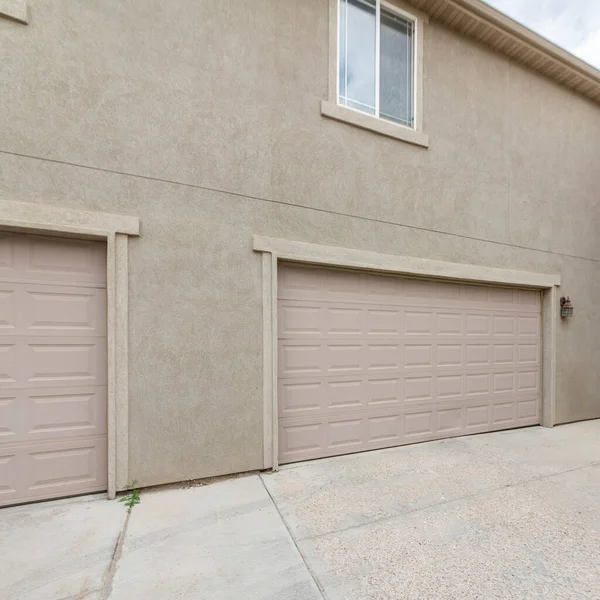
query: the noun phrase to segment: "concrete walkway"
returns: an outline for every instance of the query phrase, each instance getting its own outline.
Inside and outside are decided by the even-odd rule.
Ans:
[[[95,600],[100,599],[106,580],[106,576],[118,539],[126,521],[126,512],[120,504],[95,497],[87,497],[83,499],[66,500],[0,509],[0,598],[8,600]]]
[[[146,600],[194,599],[227,600],[330,600],[561,599],[600,599],[600,420],[548,429],[536,428],[455,439],[288,466],[277,473],[226,480],[206,486],[142,492],[141,501],[128,518],[122,504],[90,498],[17,507],[0,510],[0,597],[12,600],[121,600],[140,597]]]

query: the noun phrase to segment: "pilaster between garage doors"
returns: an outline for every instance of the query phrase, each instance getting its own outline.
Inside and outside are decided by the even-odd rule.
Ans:
[[[490,267],[401,256],[259,236],[254,236],[253,243],[254,250],[262,253],[263,335],[264,461],[264,469],[278,470],[278,409],[277,386],[277,274],[279,261],[298,262],[324,266],[354,268],[374,272],[442,279],[458,282],[471,282],[538,289],[543,292],[542,307],[542,407],[541,424],[546,427],[555,426],[556,384],[556,368],[557,288],[561,283],[561,275],[494,268]]]
[[[107,245],[107,325],[108,381],[108,498],[114,498],[117,490],[124,489],[129,481],[128,448],[129,433],[128,428],[128,237],[140,235],[139,217],[81,210],[63,207],[1,200],[0,205],[0,229],[25,233],[85,239],[104,240]]]

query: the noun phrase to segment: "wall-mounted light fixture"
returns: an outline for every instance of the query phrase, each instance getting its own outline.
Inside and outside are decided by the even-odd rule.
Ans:
[[[569,297],[561,297],[560,301],[561,311],[561,318],[572,318],[574,311],[574,309],[570,300]]]

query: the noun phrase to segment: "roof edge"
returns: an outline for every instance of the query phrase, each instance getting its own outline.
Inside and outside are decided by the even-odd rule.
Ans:
[[[529,44],[533,45],[539,50],[553,58],[561,61],[566,65],[591,78],[600,84],[600,70],[568,51],[505,14],[482,0],[444,0],[460,9],[471,12],[476,17],[482,19]]]
[[[554,43],[481,0],[405,0],[410,4],[427,14],[431,19],[487,46],[521,64],[600,104],[600,69],[596,68]]]

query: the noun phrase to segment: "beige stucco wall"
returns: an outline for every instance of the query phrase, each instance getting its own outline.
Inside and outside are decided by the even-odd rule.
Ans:
[[[146,485],[255,469],[262,467],[262,311],[260,256],[251,250],[254,234],[396,254],[563,275],[563,290],[575,304],[575,319],[558,325],[557,417],[561,422],[600,416],[600,179],[596,164],[600,148],[600,107],[433,23],[426,28],[424,126],[431,148],[422,149],[321,117],[319,102],[327,96],[328,0],[117,1],[31,0],[29,26],[0,18],[0,198],[140,216],[143,235],[129,240],[130,294],[130,477]]]

